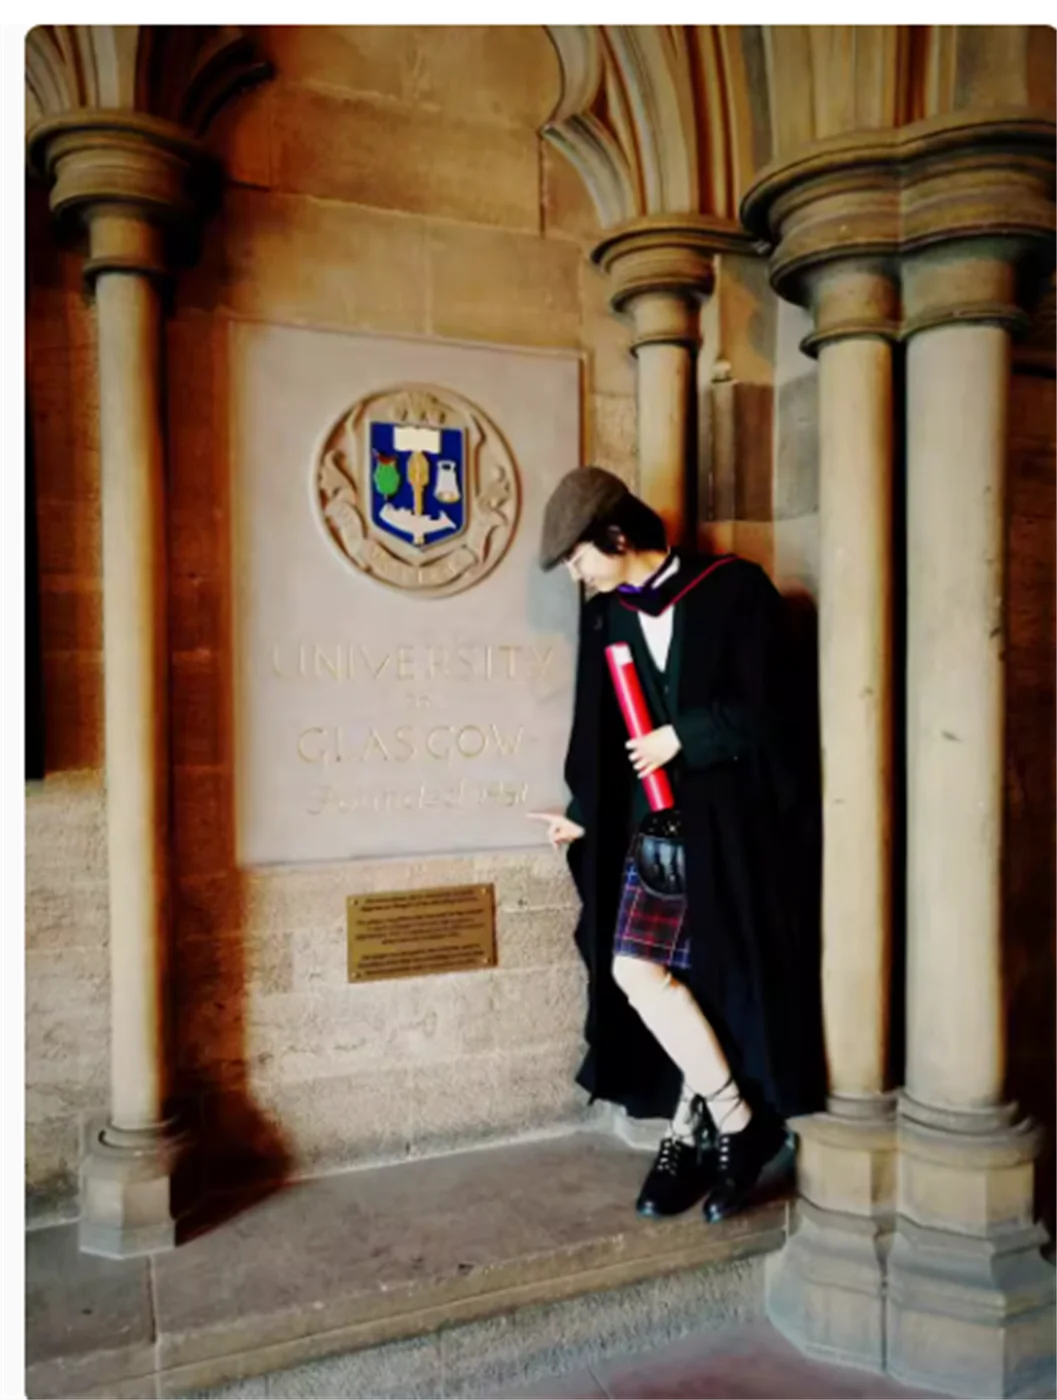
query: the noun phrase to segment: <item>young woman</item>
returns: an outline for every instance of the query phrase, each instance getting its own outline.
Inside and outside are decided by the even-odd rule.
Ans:
[[[731,555],[697,557],[669,549],[662,521],[612,474],[592,466],[569,473],[559,484],[546,507],[541,554],[544,570],[562,563],[590,595],[582,610],[575,708],[565,774],[573,799],[565,815],[541,813],[553,845],[565,845],[583,906],[576,939],[589,973],[588,1051],[577,1078],[593,1097],[622,1104],[632,1116],[672,1118],[636,1204],[642,1215],[677,1215],[703,1198],[706,1219],[717,1221],[740,1209],[769,1161],[785,1146],[784,1118],[820,1108],[824,1097],[817,934],[818,816],[807,763],[791,720],[783,655],[781,599],[761,568]],[[672,785],[685,837],[685,899],[666,898],[643,884],[630,850],[648,807],[641,779],[663,766]],[[603,653],[613,641],[629,645],[655,726],[644,738],[629,741]]]

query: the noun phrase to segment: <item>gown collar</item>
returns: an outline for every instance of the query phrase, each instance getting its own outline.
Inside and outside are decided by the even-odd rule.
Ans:
[[[639,587],[621,586],[617,591],[617,599],[623,607],[652,616],[659,616],[694,586],[707,574],[720,565],[733,561],[735,555],[708,556],[697,558],[672,550],[668,557],[656,572]]]

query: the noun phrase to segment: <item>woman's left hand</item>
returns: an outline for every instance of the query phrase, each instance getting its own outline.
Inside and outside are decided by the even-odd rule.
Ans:
[[[640,778],[644,778],[671,761],[681,748],[681,743],[672,725],[667,725],[652,731],[641,738],[628,740],[626,745],[633,767]]]

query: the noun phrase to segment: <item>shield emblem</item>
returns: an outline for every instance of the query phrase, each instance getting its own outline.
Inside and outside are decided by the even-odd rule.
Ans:
[[[415,423],[372,420],[369,426],[370,474],[370,519],[376,529],[421,552],[462,534],[467,523],[465,434],[461,428]]]
[[[321,523],[347,563],[382,584],[426,597],[439,597],[462,591],[494,569],[514,534],[521,492],[515,462],[501,433],[481,409],[448,389],[408,384],[382,390],[361,399],[331,428],[315,462],[315,490]]]

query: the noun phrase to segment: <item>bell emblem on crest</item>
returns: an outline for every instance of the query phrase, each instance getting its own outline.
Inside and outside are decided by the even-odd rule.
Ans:
[[[453,504],[458,502],[461,497],[457,474],[457,463],[451,460],[440,460],[437,464],[437,476],[433,494],[439,502],[446,504]]]

